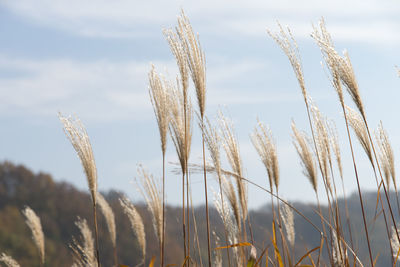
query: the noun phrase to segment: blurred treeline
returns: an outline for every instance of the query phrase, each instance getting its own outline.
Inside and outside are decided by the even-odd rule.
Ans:
[[[79,239],[79,232],[74,223],[78,216],[87,219],[90,226],[92,226],[92,212],[90,198],[88,192],[78,190],[73,186],[65,182],[55,182],[49,174],[41,173],[36,174],[23,166],[5,162],[0,164],[0,252],[4,252],[10,255],[19,262],[21,266],[39,266],[37,249],[32,241],[30,231],[25,223],[21,210],[25,205],[29,205],[41,219],[45,236],[46,266],[72,266],[72,259],[68,244],[72,242],[72,236]],[[116,219],[118,259],[119,263],[135,267],[141,260],[141,254],[127,218],[123,212],[118,200],[124,193],[111,190],[103,194],[113,209]],[[389,245],[383,221],[379,218],[374,219],[376,205],[376,193],[365,193],[366,207],[370,228],[374,228],[372,239],[372,246],[374,253],[378,254],[377,266],[389,266],[391,262]],[[166,249],[166,263],[181,265],[183,261],[181,211],[179,207],[167,206]],[[253,235],[258,255],[267,247],[272,254],[271,241],[271,231],[272,217],[270,213],[270,207],[266,206],[250,213]],[[303,219],[295,214],[296,246],[296,255],[303,255],[305,250],[309,250],[319,245],[320,238],[317,232]],[[358,196],[353,194],[348,199],[354,238],[358,243],[354,244],[357,249],[357,254],[361,260],[366,260],[368,256],[361,225],[362,219],[360,214]],[[99,229],[100,257],[103,266],[112,266],[113,258],[113,251],[103,216],[98,213]],[[159,255],[156,239],[149,214],[145,205],[141,203],[136,203],[137,208],[143,217],[146,229],[147,251],[146,266],[152,256]],[[196,207],[194,211],[196,217],[201,249],[201,256],[206,263],[206,249],[204,207]],[[210,225],[220,238],[220,244],[224,244],[223,228],[221,219],[215,209],[210,208]],[[296,207],[317,225],[321,224],[317,214],[315,204],[293,203]],[[193,247],[191,252],[192,257],[199,263],[199,250]],[[265,199],[260,199],[260,203],[267,203],[270,198],[267,194]],[[339,205],[344,205],[342,200]],[[343,213],[342,219],[346,218]],[[195,243],[191,237],[194,247]]]

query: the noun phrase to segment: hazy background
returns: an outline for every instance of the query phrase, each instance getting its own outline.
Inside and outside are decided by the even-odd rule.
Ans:
[[[161,171],[161,156],[158,131],[148,94],[148,73],[151,62],[173,80],[178,71],[161,29],[175,26],[180,9],[184,8],[200,38],[207,60],[207,115],[212,119],[221,108],[235,123],[246,174],[254,182],[267,187],[266,172],[249,138],[258,118],[270,126],[276,138],[281,170],[281,193],[289,200],[314,201],[314,195],[310,185],[302,173],[298,157],[292,144],[290,124],[293,118],[300,129],[308,130],[308,124],[300,90],[287,58],[266,33],[266,28],[277,30],[276,19],[291,28],[299,43],[308,91],[323,112],[336,121],[341,140],[347,191],[356,189],[342,121],[337,98],[321,65],[321,52],[310,37],[312,26],[323,16],[339,51],[348,49],[360,85],[360,89],[371,125],[376,127],[380,119],[388,131],[396,157],[399,152],[400,141],[399,112],[399,79],[394,65],[400,64],[399,43],[400,7],[396,1],[244,1],[80,1],[28,0],[12,1],[0,0],[0,159],[24,164],[33,170],[49,172],[58,180],[65,180],[81,188],[87,188],[86,179],[74,150],[64,135],[56,112],[78,115],[85,124],[91,140],[98,168],[100,190],[113,188],[125,191],[135,200],[141,199],[132,182],[136,174],[137,163],[141,163],[159,178]],[[358,147],[356,153],[363,189],[377,189],[367,159]],[[167,202],[179,205],[180,176],[167,172]],[[249,206],[259,207],[270,199],[263,193],[249,185]],[[194,203],[203,203],[203,176],[192,176]],[[199,131],[195,128],[191,162],[200,162],[201,152]],[[169,140],[167,156],[169,162],[177,162],[173,145]],[[209,188],[218,188],[212,181]]]

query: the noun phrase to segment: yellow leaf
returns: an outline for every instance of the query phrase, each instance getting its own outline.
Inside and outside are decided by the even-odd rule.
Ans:
[[[275,225],[275,224],[274,220],[272,224],[273,232],[272,230],[273,234],[273,240],[272,240],[275,250],[275,254],[278,260],[279,266],[280,267],[284,267],[282,260],[281,253],[280,255],[279,249],[276,242]]]
[[[311,253],[320,248],[320,246],[318,246],[309,251],[301,257],[299,261],[296,263],[295,267],[298,266],[306,266],[304,265],[299,265],[304,258],[308,257]]]
[[[182,265],[182,267],[183,267],[187,264],[186,263],[190,258],[191,257],[187,256],[184,261]]]
[[[251,246],[251,243],[246,242],[243,242],[239,243],[226,246],[218,247],[214,249],[216,250],[228,248],[237,247]]]
[[[153,256],[150,262],[149,267],[154,267],[154,263],[156,258],[157,257]]]

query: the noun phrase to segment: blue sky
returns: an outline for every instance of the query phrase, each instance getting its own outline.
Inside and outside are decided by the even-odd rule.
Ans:
[[[157,177],[161,174],[161,156],[157,127],[148,94],[147,74],[150,69],[150,63],[173,79],[178,72],[161,29],[174,27],[180,8],[184,8],[200,38],[207,60],[207,116],[214,118],[218,109],[223,109],[235,124],[247,177],[261,185],[267,186],[266,173],[249,139],[258,118],[270,126],[276,139],[282,179],[281,194],[289,200],[314,201],[313,192],[302,172],[298,157],[292,144],[290,124],[293,118],[300,129],[309,130],[299,87],[287,59],[266,32],[267,28],[277,30],[276,20],[291,28],[298,41],[303,61],[307,89],[324,114],[335,120],[339,131],[345,168],[346,187],[349,192],[356,189],[337,98],[320,64],[321,58],[319,50],[310,37],[312,26],[323,16],[339,51],[348,50],[353,63],[370,122],[375,127],[381,119],[391,139],[396,157],[400,146],[398,119],[399,79],[394,65],[400,64],[399,46],[400,6],[396,1],[213,1],[91,1],[63,0],[11,1],[1,0],[0,6],[0,159],[24,164],[35,171],[49,172],[58,180],[66,180],[83,189],[87,186],[79,161],[64,134],[56,113],[75,114],[83,120],[91,139],[99,173],[99,190],[114,188],[125,191],[134,200],[141,199],[132,182],[136,174],[137,163],[141,163]],[[363,152],[356,148],[363,189],[373,189],[375,182]],[[169,172],[167,179],[167,199],[170,204],[179,204],[180,177]],[[249,205],[257,208],[268,201],[269,196],[249,186]],[[202,177],[193,175],[194,203],[203,203]],[[196,128],[191,157],[194,163],[201,159],[200,135]],[[169,140],[167,155],[168,162],[177,162],[172,144]],[[212,181],[209,187],[218,188]]]

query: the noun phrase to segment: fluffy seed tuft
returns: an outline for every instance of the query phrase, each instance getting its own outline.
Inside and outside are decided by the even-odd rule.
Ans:
[[[24,210],[22,212],[26,219],[26,223],[30,229],[32,233],[32,238],[35,244],[38,249],[40,256],[40,258],[42,265],[45,261],[45,245],[44,243],[45,241],[40,219],[36,214],[30,207],[26,206]]]

